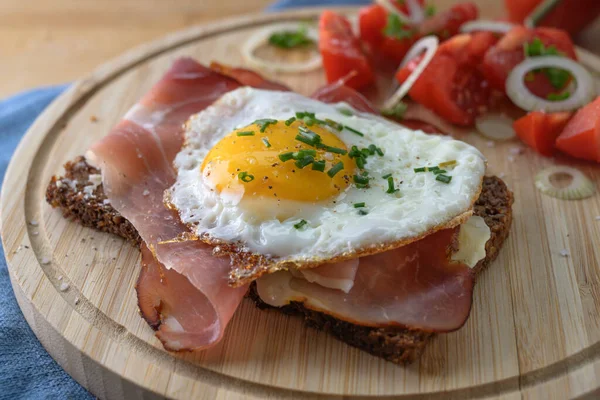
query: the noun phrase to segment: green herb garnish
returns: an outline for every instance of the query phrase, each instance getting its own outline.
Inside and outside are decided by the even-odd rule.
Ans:
[[[321,138],[317,133],[313,132],[306,128],[301,126],[299,129],[299,134],[294,138],[297,140],[309,145],[314,146],[321,142]]]
[[[307,221],[303,219],[302,220],[295,224],[294,223],[294,228],[298,230],[304,227],[307,223]]]
[[[392,38],[399,39],[399,40],[412,38],[415,34],[414,30],[404,24],[396,14],[390,13],[387,18],[387,23],[382,32],[386,36]]]
[[[524,43],[523,46],[524,56],[529,57],[546,56],[550,55],[555,56],[565,56],[565,54],[557,49],[555,45],[545,46],[541,39],[536,37],[530,42]],[[567,71],[558,68],[554,68],[543,68],[535,72],[540,71],[544,73],[553,87],[556,89],[562,89],[568,82],[571,78],[571,74]]]
[[[438,170],[433,170],[431,171],[434,175],[443,174],[447,172],[446,170],[440,169],[436,169]]]
[[[359,209],[358,212],[359,215],[363,216],[368,214],[368,212],[362,209]]]
[[[261,140],[266,147],[269,148],[271,147],[271,145],[269,141],[268,142],[268,138],[264,137],[266,138],[262,138]]]
[[[363,185],[368,185],[370,179],[368,177],[359,175],[354,175],[353,178],[355,183]]]
[[[269,38],[269,43],[277,47],[285,49],[290,49],[300,47],[304,47],[315,43],[311,38],[307,36],[307,30],[305,27],[301,27],[295,31],[282,31],[273,33]]]
[[[332,153],[344,155],[347,154],[347,151],[343,149],[331,146],[326,145],[319,143],[316,147]]]
[[[319,172],[324,172],[326,164],[326,161],[324,160],[320,160],[322,161],[314,161],[312,164],[312,170],[321,171]]]
[[[420,168],[415,168],[414,171],[416,173],[425,172],[427,171],[427,167],[418,167]]]
[[[441,169],[442,168],[453,166],[457,164],[456,160],[448,160],[450,161],[443,162],[438,165]]]
[[[278,156],[279,159],[283,162],[289,161],[290,160],[294,158],[294,152],[287,152],[285,153],[280,153]]]
[[[292,117],[290,118],[285,121],[285,125],[288,126],[290,126],[294,121],[295,123],[296,119],[295,117]]]
[[[325,119],[325,123],[329,126],[333,128],[338,131],[342,131],[344,127],[343,125],[333,120],[329,119]]]
[[[453,177],[449,176],[443,174],[440,174],[436,175],[436,180],[447,184],[450,183],[450,182],[452,178]]]
[[[274,119],[259,119],[253,122],[253,124],[255,124],[259,126],[260,128],[260,132],[263,133],[264,133],[266,129],[269,125],[276,124],[278,121]]]
[[[332,166],[332,167],[327,173],[329,177],[333,178],[334,176],[344,168],[343,161],[342,163],[341,161]]]
[[[383,179],[387,179],[391,177],[393,175],[390,173],[387,174],[382,176]]]
[[[399,191],[399,189],[396,189],[395,186],[393,176],[392,178],[391,176],[387,178],[388,186],[386,193],[395,193]]]
[[[551,93],[547,95],[547,99],[551,101],[560,101],[568,99],[570,97],[571,93],[567,92],[564,92],[560,93]]]
[[[431,17],[435,15],[436,14],[436,10],[435,6],[430,4],[425,7],[425,14],[427,17]]]
[[[338,109],[338,113],[339,112],[344,115],[348,116],[352,116],[354,115],[352,111],[351,110],[346,108],[341,108],[343,109]]]
[[[354,208],[360,208],[365,207],[365,202],[358,202],[360,203],[355,203],[353,204]]]
[[[253,136],[255,135],[253,131],[240,131],[242,132],[237,132],[237,136]]]
[[[314,157],[309,155],[299,159],[295,162],[295,164],[298,168],[302,169],[310,164],[314,161]]]
[[[244,171],[238,174],[239,179],[246,183],[250,182],[254,180],[254,176]]]
[[[364,137],[364,134],[361,132],[357,130],[346,125],[345,124],[344,128],[362,137]]]

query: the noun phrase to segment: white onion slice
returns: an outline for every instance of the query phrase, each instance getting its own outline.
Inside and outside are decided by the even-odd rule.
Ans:
[[[514,120],[504,114],[488,113],[475,119],[475,125],[478,131],[486,138],[497,141],[502,141],[512,139],[516,137],[516,134],[513,128]]]
[[[298,73],[312,71],[320,68],[322,64],[322,58],[319,52],[315,51],[314,56],[305,61],[291,63],[279,61],[267,60],[257,57],[254,53],[257,48],[267,43],[272,34],[281,31],[296,31],[304,25],[297,23],[281,23],[279,24],[271,25],[257,32],[248,39],[242,47],[241,52],[245,60],[251,67],[266,70],[273,72]],[[317,43],[319,38],[317,30],[313,27],[306,27],[306,36]]]
[[[402,69],[409,61],[417,56],[422,52],[425,51],[425,55],[419,64],[415,69],[396,91],[384,104],[384,109],[391,109],[405,96],[423,72],[432,59],[436,52],[439,45],[439,39],[435,36],[426,36],[415,43],[408,52],[401,63],[399,69]]]
[[[540,56],[538,57],[528,58],[516,66],[510,73],[506,82],[506,88],[508,97],[512,100],[514,104],[527,111],[542,111],[551,112],[570,111],[581,107],[592,101],[595,97],[595,85],[592,76],[585,68],[575,61],[568,58],[556,56]],[[550,101],[535,95],[529,91],[524,82],[525,75],[531,71],[540,68],[558,68],[568,71],[574,78],[576,82],[576,88],[567,99],[559,101]]]
[[[535,177],[535,186],[543,193],[556,198],[567,200],[577,200],[587,198],[593,196],[596,192],[596,186],[587,176],[577,169],[567,166],[553,166],[540,171]],[[565,185],[557,186],[552,182],[552,177],[569,177],[570,181]]]
[[[468,33],[478,31],[485,31],[505,34],[516,26],[512,24],[507,22],[484,20],[476,20],[464,23],[460,28],[460,32],[464,33]]]

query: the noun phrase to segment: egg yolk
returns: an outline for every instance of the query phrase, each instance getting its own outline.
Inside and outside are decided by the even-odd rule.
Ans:
[[[232,131],[211,149],[205,158],[201,167],[204,176],[215,190],[222,192],[243,193],[243,197],[248,196],[309,202],[322,201],[336,196],[350,185],[352,173],[356,168],[354,161],[348,155],[346,145],[330,130],[317,124],[307,127],[302,122],[296,121],[287,126],[284,121],[273,121],[262,129],[261,123],[254,123],[245,127]],[[313,146],[297,140],[297,136],[304,127],[319,136],[321,145]],[[283,158],[289,157],[292,151],[295,157],[283,162],[279,156],[284,154]],[[346,154],[341,154],[334,149],[342,149]],[[308,163],[303,167],[301,157]],[[302,150],[309,152],[303,154]],[[314,162],[310,162],[312,156]],[[343,168],[339,165],[341,161]]]

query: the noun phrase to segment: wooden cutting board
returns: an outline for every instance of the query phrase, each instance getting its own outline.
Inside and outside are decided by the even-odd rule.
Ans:
[[[541,158],[515,140],[490,147],[487,141],[473,132],[461,138],[479,147],[489,159],[489,173],[503,177],[515,195],[513,228],[500,256],[478,281],[472,315],[462,330],[433,339],[420,361],[406,367],[394,365],[348,346],[323,333],[304,327],[301,319],[259,310],[246,300],[235,315],[221,344],[205,352],[179,354],[167,353],[138,314],[134,285],[139,269],[139,251],[117,237],[87,229],[66,220],[44,202],[45,188],[51,176],[62,172],[62,164],[82,153],[119,121],[129,107],[156,82],[177,56],[189,55],[203,62],[214,60],[242,66],[239,46],[253,31],[282,20],[315,20],[319,13],[316,9],[277,14],[255,15],[191,29],[139,48],[101,67],[88,78],[76,83],[47,109],[23,139],[8,170],[2,193],[2,237],[15,294],[25,317],[47,350],[71,375],[95,395],[109,400],[164,397],[209,399],[260,398],[330,398],[370,396],[412,398],[475,398],[489,396],[500,398],[572,398],[600,388],[600,272],[600,195],[581,201],[562,201],[541,195],[534,187],[533,176],[543,167],[555,164],[573,164],[597,182],[600,177],[600,167],[561,158]],[[307,95],[324,82],[322,70],[307,74],[270,76]],[[581,52],[582,62],[600,74],[600,60]],[[566,248],[569,256],[559,254]]]

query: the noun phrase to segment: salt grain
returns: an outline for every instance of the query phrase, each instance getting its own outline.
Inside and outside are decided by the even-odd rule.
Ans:
[[[521,147],[514,147],[510,149],[509,148],[509,153],[513,155],[519,155],[523,153],[524,151],[525,150]]]
[[[144,195],[142,196],[148,196],[150,193],[151,192],[147,189],[145,189],[142,194]]]
[[[493,141],[489,141],[486,143],[487,147],[491,148],[495,147],[495,143]]]
[[[514,162],[515,158],[513,155],[511,155],[507,157],[507,160],[510,162]]]
[[[62,281],[63,277],[62,275],[57,278],[59,279],[57,280]]]
[[[33,237],[34,236],[36,236],[40,233],[37,231],[36,231],[32,232]]]
[[[77,305],[79,304],[80,300],[77,296],[74,301],[74,304]]]
[[[563,257],[568,257],[570,254],[568,250],[567,249],[564,249],[560,250],[559,254]]]
[[[70,285],[68,283],[64,282],[60,285],[60,291],[63,292],[67,291],[69,289]]]
[[[51,260],[49,258],[43,257],[45,258],[42,258],[40,262],[41,262],[42,265],[45,265],[50,264]]]
[[[29,224],[32,226],[38,226],[39,224],[36,220],[32,220],[28,222],[30,223]]]

